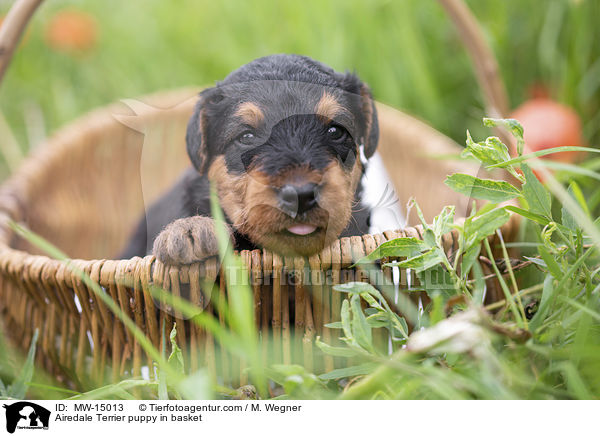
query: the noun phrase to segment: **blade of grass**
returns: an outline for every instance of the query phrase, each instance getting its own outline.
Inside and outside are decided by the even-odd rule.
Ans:
[[[567,297],[563,295],[562,295],[558,297],[566,303],[588,314],[598,321],[600,321],[600,313],[597,312],[590,309],[582,304]]]
[[[110,399],[114,399],[115,396],[119,396],[128,399],[136,399],[126,391],[130,389],[145,387],[157,387],[157,382],[142,380],[130,379],[128,380],[124,380],[116,384],[107,385],[91,391],[77,395],[68,398],[68,400],[87,400]]]
[[[34,370],[34,362],[39,331],[40,330],[36,329],[31,340],[31,343],[26,360],[21,371],[12,385],[8,387],[7,392],[10,397],[21,399],[25,398],[29,384],[33,376]]]
[[[530,153],[499,163],[486,166],[486,169],[503,168],[517,164],[537,157],[549,155],[561,152],[570,151],[580,151],[585,152],[600,153],[600,150],[586,147],[574,146],[562,146]]]
[[[49,385],[38,383],[30,382],[29,381],[28,386],[36,388],[45,390],[58,392],[73,395],[81,395],[82,393],[80,392],[65,388]]]
[[[250,373],[261,397],[266,397],[268,393],[266,377],[264,373],[264,367],[260,350],[258,333],[254,316],[254,297],[249,285],[237,284],[236,280],[237,272],[248,274],[247,270],[239,257],[234,256],[229,235],[226,227],[224,215],[219,202],[215,187],[211,184],[211,211],[215,224],[219,246],[219,254],[226,277],[227,289],[230,299],[230,307],[231,313],[230,324],[240,338],[242,347],[248,356],[250,367]]]
[[[520,310],[525,330],[528,329],[527,320],[521,297],[516,280],[514,274],[511,263],[503,238],[502,233],[499,228],[496,232],[499,239],[502,252],[506,267],[508,271],[511,282],[513,286],[513,293],[516,297],[519,310]]]

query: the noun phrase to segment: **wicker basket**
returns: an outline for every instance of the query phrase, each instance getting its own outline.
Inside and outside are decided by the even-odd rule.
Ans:
[[[77,276],[61,262],[39,254],[9,230],[8,219],[20,222],[56,245],[73,258],[101,260],[77,260],[76,264],[98,282],[159,348],[163,321],[169,329],[175,317],[155,306],[148,289],[153,282],[178,295],[185,286],[194,302],[201,302],[200,278],[218,279],[222,295],[226,293],[225,283],[219,278],[215,259],[183,268],[164,267],[151,256],[126,260],[108,260],[119,250],[144,208],[144,204],[158,197],[188,164],[184,144],[185,127],[195,100],[196,90],[188,89],[141,98],[148,106],[136,115],[122,103],[98,110],[67,126],[36,151],[0,189],[0,317],[12,342],[26,349],[36,328],[41,332],[37,361],[47,370],[71,385],[82,387],[111,376],[114,381],[126,375],[140,376],[142,367],[152,362],[126,328]],[[355,259],[372,251],[382,242],[400,236],[422,237],[419,226],[374,235],[340,239],[319,255],[308,258],[282,258],[274,254],[257,250],[241,253],[253,277],[270,277],[270,283],[253,283],[256,320],[265,337],[270,335],[275,359],[285,363],[299,362],[316,371],[333,369],[337,362],[319,352],[312,344],[316,335],[332,341],[334,334],[322,325],[339,317],[342,296],[327,285],[305,285],[306,266],[312,271],[328,271],[334,283],[354,281],[356,272],[349,268]],[[401,202],[415,196],[429,220],[445,205],[456,204],[458,211],[466,211],[468,199],[456,194],[443,185],[446,174],[457,171],[476,173],[478,169],[451,161],[432,159],[427,155],[457,153],[459,146],[419,121],[398,111],[379,105],[381,137],[379,149]],[[244,366],[221,350],[210,335],[185,321],[180,321],[179,340],[191,370],[205,365],[218,380],[234,385],[245,381]],[[449,234],[445,241],[447,250],[456,246],[455,234]],[[298,271],[295,285],[283,279],[290,271]],[[404,270],[400,283],[406,283]]]

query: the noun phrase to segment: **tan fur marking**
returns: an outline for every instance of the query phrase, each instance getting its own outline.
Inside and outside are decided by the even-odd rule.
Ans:
[[[239,176],[231,175],[227,170],[224,156],[220,155],[212,163],[209,168],[208,177],[211,182],[215,184],[221,205],[229,218],[237,229],[245,221],[244,213],[244,199],[246,195],[246,188],[248,181],[248,177],[245,173]]]
[[[256,104],[252,102],[243,102],[238,108],[234,114],[241,119],[245,123],[253,127],[258,128],[264,120],[264,114],[260,108]]]
[[[302,165],[304,166],[294,167],[289,169],[277,176],[268,176],[258,172],[252,172],[258,176],[264,179],[264,183],[276,187],[280,187],[286,184],[298,185],[303,185],[307,183],[311,183],[320,184],[323,178],[323,173],[312,169],[307,165]]]
[[[327,120],[333,120],[336,116],[348,111],[346,108],[342,107],[335,97],[331,94],[325,91],[315,107],[315,114]]]
[[[211,183],[215,184],[221,205],[235,228],[247,236],[256,244],[285,255],[297,255],[308,256],[319,252],[337,238],[347,225],[351,217],[355,191],[361,176],[361,165],[358,160],[351,171],[344,170],[338,161],[334,161],[321,172],[302,167],[292,169],[278,177],[271,177],[257,170],[239,176],[228,173],[224,157],[219,155],[211,165],[208,173]],[[276,188],[286,183],[307,183],[308,181],[322,185],[317,207],[307,213],[303,222],[315,225],[319,228],[314,235],[300,238],[285,234],[285,229],[294,224],[294,220],[279,209]]]

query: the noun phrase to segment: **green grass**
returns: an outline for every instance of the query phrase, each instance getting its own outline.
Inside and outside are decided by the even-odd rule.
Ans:
[[[210,84],[225,77],[232,70],[257,57],[280,52],[298,53],[311,56],[341,70],[355,70],[372,88],[377,99],[416,115],[460,143],[464,143],[464,129],[468,128],[474,135],[482,135],[483,104],[469,60],[453,26],[436,2],[375,0],[293,1],[273,2],[265,0],[237,1],[202,1],[182,0],[176,4],[157,0],[122,2],[116,0],[96,1],[72,1],[57,0],[44,3],[31,24],[28,37],[17,52],[0,91],[0,109],[23,151],[35,146],[41,135],[52,131],[88,110],[119,99],[182,86]],[[513,107],[526,99],[528,86],[537,81],[548,82],[556,99],[574,106],[585,122],[586,140],[597,145],[600,137],[600,32],[596,17],[600,16],[600,2],[593,0],[540,2],[536,0],[517,1],[469,1],[498,58]],[[55,12],[72,6],[88,12],[98,20],[99,44],[92,52],[76,56],[50,50],[44,42],[44,29]],[[0,151],[8,146],[5,133],[0,136]]]

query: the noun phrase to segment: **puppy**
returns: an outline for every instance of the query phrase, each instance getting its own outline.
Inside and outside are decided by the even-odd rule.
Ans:
[[[374,153],[378,142],[377,114],[369,88],[352,73],[343,74],[307,57],[295,55],[272,55],[255,60],[233,72],[214,87],[203,91],[188,125],[186,137],[187,151],[193,167],[186,171],[172,189],[148,209],[122,254],[122,258],[147,255],[151,249],[159,261],[170,265],[188,264],[218,254],[218,247],[210,205],[210,185],[214,186],[236,249],[266,248],[283,255],[308,256],[319,252],[339,237],[368,233],[369,211],[360,205],[360,183],[364,170],[364,161]]]

